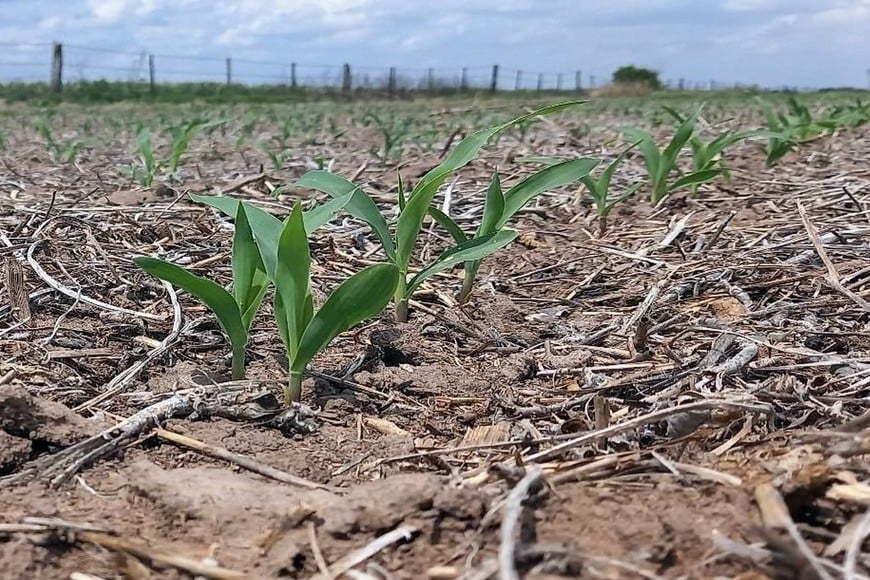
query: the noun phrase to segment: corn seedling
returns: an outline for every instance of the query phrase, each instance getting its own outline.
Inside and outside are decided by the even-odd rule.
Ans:
[[[693,169],[696,173],[709,170],[720,170],[723,177],[730,181],[730,172],[727,166],[722,160],[722,154],[724,150],[748,138],[768,134],[763,131],[753,131],[733,132],[729,130],[720,134],[707,144],[696,133],[691,136],[689,143],[692,151]],[[669,106],[664,108],[678,123],[684,123],[688,118]],[[699,183],[691,187],[695,191]]]
[[[669,181],[671,174],[679,171],[678,164],[678,159],[681,152],[694,133],[697,114],[693,114],[685,119],[676,130],[669,143],[664,149],[660,150],[651,134],[641,129],[630,127],[621,128],[622,133],[632,142],[639,142],[639,150],[644,159],[645,164],[651,189],[650,197],[651,203],[658,204],[674,191],[686,187],[694,186],[713,180],[721,174],[721,168],[708,169],[687,173],[673,181]]]
[[[198,276],[172,263],[150,257],[136,257],[133,261],[149,274],[172,283],[197,297],[214,312],[222,329],[229,339],[232,350],[232,375],[234,379],[243,378],[245,366],[245,354],[250,326],[258,310],[269,281],[276,277],[279,239],[284,225],[278,218],[252,205],[227,197],[190,195],[193,200],[215,208],[235,219],[232,253],[233,285],[231,291],[226,290],[211,280]],[[305,213],[306,223],[312,232],[329,221],[351,198],[347,196],[320,205]]]
[[[171,177],[175,179],[180,163],[181,157],[187,150],[196,133],[203,129],[211,128],[224,123],[224,121],[208,121],[197,119],[183,125],[170,127],[169,131],[173,139],[170,150],[170,153],[166,164]]]
[[[274,170],[279,171],[283,168],[284,164],[291,154],[290,150],[273,150],[265,143],[259,143],[258,148],[265,154],[266,154],[272,164]]]
[[[768,102],[758,99],[767,124],[768,140],[765,150],[767,166],[773,166],[788,153],[803,143],[813,140],[826,131],[832,131],[837,124],[828,119],[814,120],[808,108],[793,97],[788,100],[789,110],[784,113],[777,113]]]
[[[232,353],[232,377],[234,381],[245,377],[245,359],[249,330],[268,286],[268,279],[243,205],[238,203],[232,249],[232,261],[233,279],[232,290],[228,291],[216,283],[169,262],[151,257],[138,257],[133,259],[134,263],[151,275],[171,283],[190,293],[207,305],[216,316],[222,329],[230,341]]]
[[[60,140],[56,139],[45,119],[39,119],[35,125],[37,131],[44,139],[52,159],[59,162],[69,164],[73,163],[79,152],[83,148],[83,144],[77,140]]]
[[[600,162],[596,159],[580,158],[557,162],[540,170],[503,192],[498,172],[495,172],[487,190],[482,219],[473,236],[467,236],[458,224],[443,212],[433,206],[429,209],[430,215],[450,233],[459,248],[467,246],[491,236],[501,236],[516,235],[513,231],[506,228],[507,223],[525,206],[543,192],[581,180],[586,177]],[[458,303],[465,304],[470,297],[482,260],[478,258],[466,261],[464,265],[464,278],[462,287],[458,295]]]
[[[509,244],[517,233],[504,227],[505,222],[528,201],[518,196],[509,202],[505,195],[505,206],[501,212],[494,231],[465,241],[447,250],[409,279],[412,254],[433,199],[440,187],[449,176],[472,161],[479,151],[495,136],[521,122],[537,116],[560,111],[579,102],[575,101],[542,108],[505,123],[473,133],[461,141],[451,152],[444,161],[423,176],[407,197],[401,188],[399,192],[399,216],[393,233],[372,198],[359,187],[340,176],[325,171],[313,171],[304,175],[296,185],[321,191],[338,199],[351,194],[351,199],[344,209],[353,216],[368,223],[379,240],[389,261],[397,265],[400,275],[394,296],[395,315],[398,321],[407,321],[409,299],[414,291],[429,277],[461,263],[475,262]]]
[[[153,184],[154,179],[159,169],[159,165],[154,155],[153,145],[150,131],[147,127],[143,127],[138,130],[136,138],[136,147],[139,160],[141,166],[131,168],[131,174],[142,186],[149,187]]]
[[[369,112],[363,119],[363,124],[367,126],[374,126],[382,138],[383,144],[381,148],[377,153],[382,161],[386,162],[402,157],[404,142],[409,130],[409,123],[407,119],[399,120],[392,116],[387,119],[380,116],[373,112]]]
[[[616,197],[610,197],[610,187],[615,171],[630,151],[640,144],[636,142],[625,149],[603,170],[596,180],[590,175],[579,178],[594,201],[599,223],[599,234],[605,234],[607,227],[607,221],[609,214],[614,207],[630,198],[641,187],[640,183],[634,184]]]
[[[310,254],[305,224],[300,205],[297,203],[282,231],[278,242],[276,268],[273,280],[275,287],[274,308],[277,325],[288,356],[289,366],[289,380],[284,392],[286,404],[300,399],[303,374],[311,360],[337,336],[362,321],[377,315],[388,305],[399,280],[399,271],[395,264],[387,263],[372,265],[351,276],[334,290],[315,313],[310,281]]]

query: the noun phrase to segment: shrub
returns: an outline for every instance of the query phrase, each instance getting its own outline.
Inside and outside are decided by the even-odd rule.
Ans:
[[[614,84],[644,84],[653,89],[659,89],[661,85],[658,72],[651,69],[636,67],[631,65],[621,67],[614,72],[612,79]]]

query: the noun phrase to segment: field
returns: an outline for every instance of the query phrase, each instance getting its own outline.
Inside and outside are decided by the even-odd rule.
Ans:
[[[131,258],[158,256],[229,288],[234,271],[234,221],[189,194],[219,195],[244,200],[283,220],[299,200],[306,211],[338,197],[295,184],[308,171],[329,171],[363,187],[393,228],[436,167],[447,162],[463,138],[556,101],[527,97],[279,104],[0,104],[0,229],[4,267],[0,357],[0,569],[2,578],[716,578],[867,578],[870,574],[870,414],[870,128],[870,110],[852,94],[752,95],[735,93],[595,99],[503,128],[466,167],[449,172],[431,202],[470,236],[479,227],[497,168],[504,190],[564,159],[599,158],[592,183],[629,146],[597,205],[579,180],[544,188],[509,220],[517,238],[483,259],[467,302],[457,301],[468,253],[425,280],[407,302],[408,322],[390,306],[338,335],[306,366],[300,402],[284,406],[290,360],[277,327],[271,289],[251,327],[241,374],[231,377],[231,345],[212,311],[193,295],[147,274]],[[346,278],[390,257],[368,224],[346,206],[309,237],[311,289],[315,308]],[[456,243],[443,224],[426,219],[412,249],[409,274],[416,273]],[[651,185],[650,146],[640,128],[662,149],[703,102],[690,139],[673,150],[676,166]],[[704,165],[703,144],[746,130]]]

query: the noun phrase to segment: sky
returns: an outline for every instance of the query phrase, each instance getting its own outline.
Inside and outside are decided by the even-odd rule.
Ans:
[[[64,42],[65,79],[139,78],[147,73],[147,54],[154,54],[157,77],[163,80],[220,80],[225,73],[225,57],[233,56],[233,79],[244,83],[287,80],[291,62],[297,62],[297,76],[302,80],[336,78],[343,62],[351,63],[355,78],[384,76],[388,66],[397,66],[401,77],[423,78],[431,66],[437,76],[456,76],[466,66],[470,82],[486,83],[493,64],[500,64],[500,85],[512,88],[519,69],[523,87],[533,86],[542,72],[545,86],[553,86],[562,71],[564,86],[573,86],[577,69],[584,85],[606,82],[617,67],[630,64],[656,69],[664,81],[736,83],[813,88],[836,86],[868,87],[870,70],[870,0],[63,0],[0,0],[0,80],[44,80],[48,77],[50,42]]]

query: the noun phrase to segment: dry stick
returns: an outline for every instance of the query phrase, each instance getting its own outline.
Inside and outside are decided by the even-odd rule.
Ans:
[[[328,576],[317,574],[310,580],[326,580],[331,577],[336,577],[347,572],[351,569],[372,557],[390,545],[402,540],[410,540],[418,530],[411,527],[399,527],[377,538],[367,545],[343,557],[332,565],[328,571]]]
[[[642,302],[628,319],[623,324],[618,334],[624,334],[644,316],[648,314],[653,307],[661,292],[661,282],[651,288]]]
[[[212,457],[226,461],[263,476],[283,483],[307,489],[314,489],[339,493],[339,489],[313,482],[284,471],[256,462],[252,458],[232,452],[224,448],[214,446],[192,438],[160,428],[153,430],[157,436],[165,440],[188,448]]]
[[[770,529],[786,531],[793,540],[798,551],[812,568],[820,580],[833,580],[820,564],[819,559],[813,552],[801,535],[791,516],[782,496],[776,488],[770,483],[763,483],[755,487],[755,498],[761,512],[761,518],[766,527]]]
[[[523,509],[523,502],[529,494],[531,489],[542,477],[542,467],[533,465],[510,493],[506,499],[504,516],[501,525],[501,538],[498,557],[499,565],[499,580],[520,580],[515,567],[516,551],[516,539],[519,522]]]
[[[127,384],[135,378],[142,369],[152,361],[160,356],[172,346],[182,331],[181,325],[182,321],[182,310],[177,295],[172,285],[164,281],[162,283],[166,289],[173,307],[173,324],[171,332],[153,349],[143,358],[117,375],[105,386],[100,394],[74,408],[74,412],[81,412],[109,399],[126,388]]]
[[[828,285],[848,298],[865,311],[870,312],[870,303],[854,292],[848,289],[841,283],[839,274],[824,248],[822,241],[815,227],[809,219],[807,212],[802,204],[798,202],[798,210],[809,238],[814,248],[816,253],[826,267],[827,272],[824,278]]]
[[[870,509],[868,509],[855,530],[847,553],[844,562],[844,576],[845,580],[857,580],[859,576],[856,572],[857,559],[864,541],[870,534]]]
[[[309,539],[316,564],[321,575],[328,580],[333,580],[334,576],[329,572],[329,568],[321,550],[317,538],[315,522],[308,521],[307,524],[309,535]]]
[[[599,441],[640,427],[647,424],[659,421],[677,414],[703,410],[720,409],[724,407],[729,407],[750,412],[763,413],[771,413],[771,408],[765,405],[718,400],[703,400],[679,406],[652,412],[622,423],[587,433],[543,451],[531,455],[523,459],[524,463],[537,462],[550,458],[574,447]]]
[[[714,373],[731,374],[735,373],[751,362],[756,356],[759,349],[757,344],[751,341],[740,338],[736,341],[743,344],[743,347],[736,355],[709,369],[708,372]]]
[[[26,257],[29,265],[40,278],[53,289],[73,299],[77,299],[86,304],[102,309],[129,315],[136,317],[150,320],[163,321],[164,317],[148,313],[136,311],[112,305],[81,294],[63,285],[45,271],[33,256],[35,250],[44,240],[37,240],[29,246]]]
[[[729,214],[719,225],[710,239],[704,246],[700,252],[704,253],[712,249],[725,229],[732,219],[736,216],[737,212],[732,209]]]
[[[153,550],[145,546],[139,545],[127,540],[103,533],[86,531],[76,534],[76,539],[97,545],[108,550],[126,553],[155,564],[172,567],[196,576],[200,576],[217,580],[252,579],[256,577],[241,572],[205,563],[185,556]]]

